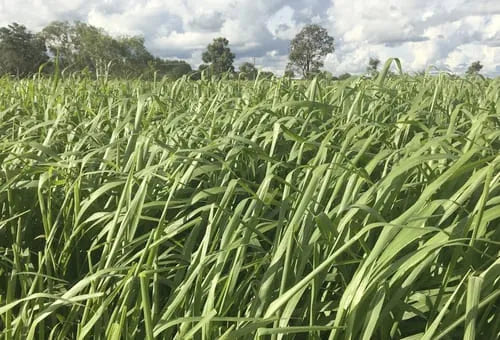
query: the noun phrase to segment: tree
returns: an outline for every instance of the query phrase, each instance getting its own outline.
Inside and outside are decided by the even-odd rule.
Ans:
[[[91,25],[84,23],[78,21],[74,23],[56,21],[50,24],[42,30],[40,34],[45,40],[47,48],[54,57],[58,56],[61,66],[65,68],[69,67],[73,70],[82,70],[87,68],[98,75],[105,72],[109,74],[112,63],[123,63],[127,48],[123,46],[120,42],[109,35],[103,30]],[[119,69],[123,73],[122,64]]]
[[[123,37],[117,40],[118,44],[118,54],[117,58],[119,58],[118,66],[122,67],[115,67],[114,72],[123,75],[125,72],[125,75],[139,76],[145,72],[151,64],[151,63],[158,59],[162,61],[160,58],[154,58],[152,54],[146,49],[144,38],[139,36],[133,36],[129,37]],[[188,64],[189,68],[189,72],[192,70]]]
[[[207,50],[202,54],[202,59],[204,63],[209,63],[211,70],[213,74],[220,74],[226,72],[234,72],[234,68],[233,64],[235,56],[231,51],[229,47],[228,48],[229,42],[226,38],[221,37],[214,39],[212,43],[207,46]]]
[[[262,79],[272,79],[274,77],[274,73],[270,71],[261,71],[259,75],[259,78]]]
[[[211,65],[207,64],[200,64],[198,68],[198,72],[199,71],[201,75],[201,73],[205,72],[205,74],[211,76],[212,74],[212,69]]]
[[[156,71],[159,75],[175,79],[192,72],[191,66],[184,61],[176,60],[164,60],[160,58],[156,58],[146,49],[144,37],[138,36],[113,37],[102,29],[80,22],[55,21],[51,23],[36,35],[30,32],[23,25],[13,24],[0,30],[0,74],[7,73],[22,76],[38,71],[39,66],[52,58],[57,58],[60,68],[72,71],[86,71],[95,72],[96,76],[136,77],[145,75],[151,77]]]
[[[293,70],[291,69],[286,69],[284,73],[284,77],[290,78],[294,78],[295,75]]]
[[[481,61],[476,61],[471,64],[465,74],[472,75],[478,74],[483,67],[483,65],[479,62]]]
[[[333,80],[333,74],[330,72],[325,70],[317,73],[318,78],[328,80]]]
[[[78,48],[77,61],[83,68],[87,68],[96,73],[96,76],[112,73],[113,69],[113,66],[119,66],[118,69],[121,68],[124,57],[121,44],[110,36],[104,30],[88,24],[80,22],[76,22],[75,24],[77,47]]]
[[[183,75],[190,74],[192,70],[191,66],[187,62],[180,60],[170,60],[158,58],[155,58],[153,62],[149,63],[152,70],[158,73],[159,77],[165,76],[170,79],[175,80],[183,76]]]
[[[61,67],[76,71],[88,69],[99,74],[105,72],[111,75],[122,77],[141,75],[148,70],[154,58],[144,45],[144,38],[139,36],[128,36],[117,38],[112,37],[102,29],[80,22],[73,23],[56,21],[51,23],[40,32],[40,36],[45,40],[46,47],[54,57],[58,57]]]
[[[239,70],[242,74],[242,76],[244,79],[251,80],[255,80],[255,79],[257,75],[258,71],[254,65],[254,64],[247,62],[246,62],[241,65],[240,64]]]
[[[328,54],[334,52],[334,38],[329,35],[326,29],[316,24],[312,24],[304,27],[295,37],[291,42],[289,58],[290,62],[287,68],[297,68],[305,78],[310,72],[317,72],[323,65],[323,58]]]
[[[190,79],[194,80],[198,80],[202,79],[202,73],[205,73],[205,75],[210,75],[210,66],[206,64],[200,64],[198,67],[197,71],[192,72],[190,76]]]
[[[345,80],[351,77],[351,74],[349,73],[344,73],[338,76],[338,80]]]
[[[43,40],[28,30],[25,26],[14,23],[0,29],[0,74],[7,74],[14,75],[21,77],[37,72],[42,64],[48,61],[48,58]]]
[[[60,66],[64,68],[68,67],[76,62],[76,56],[78,52],[76,32],[73,25],[66,21],[55,21],[43,28],[39,35],[45,42],[47,50],[54,56],[58,57]]]
[[[367,68],[367,72],[372,75],[376,75],[378,71],[378,67],[380,63],[380,61],[378,58],[374,58],[370,57],[369,60]]]

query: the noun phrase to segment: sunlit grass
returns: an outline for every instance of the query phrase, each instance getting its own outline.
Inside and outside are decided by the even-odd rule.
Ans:
[[[451,78],[447,76],[388,77],[383,74],[376,80],[356,79],[340,82],[275,80],[239,81],[215,80],[163,82],[119,81],[95,81],[85,78],[13,80],[0,79],[0,332],[5,339],[118,339],[122,338],[207,339],[452,339],[496,339],[500,331],[500,170],[500,82],[496,80]]]

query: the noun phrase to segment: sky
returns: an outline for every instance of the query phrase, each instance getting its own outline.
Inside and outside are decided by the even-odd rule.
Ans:
[[[134,35],[144,36],[148,48],[154,55],[165,58],[177,58],[186,60],[195,68],[201,63],[201,54],[211,40],[222,35],[229,40],[231,50],[236,54],[235,67],[246,61],[255,62],[258,68],[282,74],[287,63],[290,41],[304,25],[315,23],[325,27],[335,40],[335,52],[326,56],[324,69],[338,75],[346,72],[357,74],[364,72],[370,57],[376,57],[383,61],[390,57],[400,57],[404,71],[412,72],[424,70],[430,66],[453,73],[463,73],[472,62],[478,60],[484,65],[482,73],[489,76],[500,76],[500,0],[258,0],[0,0],[0,27],[16,21],[37,32],[53,20],[79,20],[103,28],[113,36]]]

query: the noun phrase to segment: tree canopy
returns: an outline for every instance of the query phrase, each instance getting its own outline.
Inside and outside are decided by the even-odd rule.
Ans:
[[[378,58],[370,57],[369,60],[367,68],[367,72],[372,75],[375,75],[378,71],[378,66],[380,65],[380,61]]]
[[[248,62],[244,62],[241,66],[240,64],[239,70],[242,75],[243,78],[249,80],[255,80],[256,77],[258,72],[257,68],[252,63]]]
[[[225,37],[220,37],[214,39],[212,43],[207,46],[207,50],[202,54],[202,59],[204,63],[208,63],[212,74],[220,74],[226,72],[234,72],[234,68],[233,64],[235,56],[231,51],[229,47],[229,42]]]
[[[138,36],[113,37],[102,29],[80,22],[55,21],[49,24],[37,34],[32,33],[23,26],[15,23],[0,29],[0,74],[10,74],[22,77],[36,72],[43,63],[57,60],[61,69],[65,69],[71,72],[87,70],[98,76],[103,74],[120,78],[141,76],[150,77],[156,72],[160,77],[164,76],[175,79],[192,72],[190,65],[184,61],[176,60],[165,60],[154,56],[146,49],[144,37]],[[50,71],[50,64],[45,69]]]
[[[177,79],[192,72],[191,66],[186,62],[182,60],[171,60],[158,58],[154,58],[154,60],[150,62],[150,68],[156,72],[160,78],[165,76],[171,79]]]
[[[338,76],[337,79],[340,80],[344,80],[348,79],[352,76],[351,74],[346,72],[347,73],[344,73]]]
[[[466,72],[466,74],[471,75],[478,74],[483,67],[483,65],[479,62],[481,61],[474,61],[469,67]]]
[[[295,74],[293,70],[291,69],[285,69],[284,76],[284,77],[293,78],[295,77]]]
[[[329,35],[326,29],[316,24],[312,24],[304,27],[294,38],[291,42],[289,58],[290,62],[286,69],[296,69],[301,72],[304,77],[307,77],[311,72],[316,73],[323,65],[323,60],[326,55],[334,52],[334,38]]]
[[[270,79],[274,77],[275,76],[273,72],[269,71],[261,71],[259,77],[259,78],[264,79]]]
[[[47,48],[53,56],[57,56],[62,67],[74,70],[88,69],[93,72],[99,73],[108,72],[118,76],[126,76],[130,75],[137,76],[141,74],[147,69],[150,62],[154,61],[154,58],[144,45],[144,38],[138,36],[115,38],[112,37],[103,30],[87,24],[79,22],[73,23],[56,21],[50,24],[42,30],[40,34],[45,41]]]
[[[37,72],[40,66],[49,60],[43,40],[33,33],[28,30],[25,26],[15,23],[13,24],[0,28],[0,74],[8,74],[20,77],[28,75]]]

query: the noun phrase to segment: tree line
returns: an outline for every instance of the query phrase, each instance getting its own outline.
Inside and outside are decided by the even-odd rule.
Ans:
[[[259,71],[254,63],[246,62],[240,65],[237,72],[234,66],[235,54],[231,51],[228,40],[223,37],[215,38],[207,47],[202,56],[203,63],[195,71],[186,61],[163,59],[152,55],[145,46],[144,38],[140,36],[131,36],[113,37],[102,29],[82,22],[54,21],[37,33],[33,33],[23,25],[16,23],[0,28],[0,75],[11,75],[19,78],[38,73],[52,74],[55,70],[67,72],[85,72],[91,75],[122,78],[139,77],[147,78],[158,77],[167,77],[175,80],[185,75],[198,80],[202,72],[210,76],[218,76],[224,74],[242,79],[253,80],[259,77],[273,77],[273,72]],[[335,77],[329,72],[322,69],[326,55],[334,52],[334,38],[329,35],[326,29],[316,24],[306,25],[290,42],[289,60],[283,76],[309,78],[317,76],[328,79],[344,79],[350,77],[348,73]],[[380,59],[371,57],[368,62],[367,74],[374,77],[377,73]],[[467,74],[477,74],[484,67],[477,60],[467,69]]]
[[[155,73],[160,76],[167,76],[171,78],[178,78],[183,75],[192,73],[192,67],[183,60],[168,60],[153,56],[146,48],[144,38],[137,36],[112,37],[104,30],[82,22],[69,22],[57,21],[50,24],[37,33],[33,33],[24,26],[16,23],[0,28],[0,75],[6,74],[20,77],[24,77],[38,72],[51,73],[57,68],[66,72],[86,72],[97,76],[104,75],[123,78],[143,76],[151,76]]]

